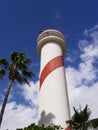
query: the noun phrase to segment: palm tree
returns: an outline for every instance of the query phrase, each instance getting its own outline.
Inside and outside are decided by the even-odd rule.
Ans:
[[[81,110],[81,106],[79,110],[77,110],[74,108],[73,107],[74,111],[74,115],[72,116],[72,120],[68,120],[66,123],[70,124],[72,126],[73,130],[88,130],[92,128],[97,128],[98,126],[98,119],[97,118],[95,119],[90,120],[91,111],[90,110],[88,107],[88,106],[87,104],[83,110]]]
[[[98,118],[94,119],[92,119],[91,122],[92,127],[96,129],[98,129]]]
[[[0,58],[0,67],[1,65],[0,74],[0,79],[3,79],[4,74],[5,76],[6,71],[10,72],[8,74],[9,78],[9,82],[5,96],[3,102],[2,107],[0,113],[0,127],[2,122],[4,112],[8,98],[10,91],[11,88],[13,83],[14,83],[15,80],[19,82],[21,84],[25,83],[30,86],[29,81],[28,82],[27,78],[30,78],[34,76],[34,73],[33,72],[29,70],[29,63],[32,61],[28,58],[26,58],[24,53],[13,52],[11,55],[11,63],[9,64],[6,59],[2,58],[1,60]]]

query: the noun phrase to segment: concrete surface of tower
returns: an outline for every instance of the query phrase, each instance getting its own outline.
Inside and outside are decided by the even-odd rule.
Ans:
[[[65,40],[64,35],[60,32],[56,30],[52,29],[50,29],[42,32],[39,36],[37,42],[38,42],[37,47],[37,51],[40,56],[41,56],[40,69],[40,86],[39,105],[39,120],[38,124],[40,125],[44,124],[45,125],[60,125],[64,128],[68,127],[67,126],[65,121],[70,119],[70,114],[69,105],[67,88],[66,81],[64,65],[64,60],[63,58],[66,51]]]

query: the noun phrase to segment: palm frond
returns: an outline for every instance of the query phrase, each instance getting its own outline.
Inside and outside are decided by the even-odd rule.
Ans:
[[[16,62],[18,58],[17,59],[18,53],[19,52],[12,52],[11,54],[11,58],[12,62]]]
[[[88,107],[88,105],[86,105],[86,106],[81,112],[82,117],[84,122],[88,121],[89,118],[91,114],[91,112]]]
[[[23,53],[18,53],[18,61],[21,62],[25,59],[25,54]]]
[[[25,77],[24,79],[25,83],[30,87],[30,86],[29,79],[28,81]]]
[[[22,70],[22,74],[27,77],[30,78],[35,76],[35,75],[32,71]]]
[[[24,84],[25,83],[29,86],[30,86],[29,81],[18,72],[16,72],[16,77],[15,78],[20,84]]]
[[[32,62],[29,58],[25,58],[23,61],[24,64],[28,64]]]
[[[67,122],[66,120],[66,123],[74,126],[75,124],[76,123],[72,120],[68,120]]]
[[[27,78],[30,78],[35,76],[35,74],[31,71],[29,71],[29,63],[32,61],[28,58],[26,58],[24,53],[14,52],[11,54],[12,63],[11,63],[9,68],[11,71],[11,68],[16,68],[16,73],[15,78],[18,82],[22,84],[23,83],[27,83],[29,86],[29,81],[28,83]]]
[[[81,120],[81,115],[79,111],[74,108],[76,107],[73,107],[75,113],[74,114],[72,118],[74,121],[78,123],[81,122],[82,118]]]
[[[0,79],[3,79],[3,77],[5,74],[5,70],[4,69],[0,69]]]
[[[17,67],[21,70],[28,69],[28,64],[23,64],[25,63],[22,62],[18,63]]]
[[[9,70],[10,70],[14,67],[14,63],[12,62],[9,66]]]
[[[24,58],[26,59],[21,59],[19,63],[18,64],[18,68],[22,70],[23,69],[28,69],[28,67],[31,62],[32,61],[28,58]]]
[[[90,122],[93,127],[94,128],[98,128],[98,118],[90,120]]]
[[[17,71],[16,74],[15,79],[21,84],[25,83],[24,82],[24,80],[20,73]]]
[[[11,54],[11,58],[12,62],[16,63],[17,62],[18,63],[22,61],[24,59],[25,55],[24,53],[14,52]]]
[[[0,65],[4,67],[4,68],[8,68],[9,64],[5,58],[1,58],[0,61]]]

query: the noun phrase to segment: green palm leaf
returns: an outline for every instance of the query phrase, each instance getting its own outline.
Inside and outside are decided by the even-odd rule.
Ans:
[[[20,84],[24,84],[25,83],[29,86],[30,86],[29,81],[23,76],[18,72],[16,74],[16,79]]]
[[[35,75],[33,72],[25,70],[23,70],[22,73],[23,75],[29,78],[36,76]]]
[[[23,69],[27,69],[29,64],[31,63],[31,60],[28,58],[24,59],[20,59],[20,62],[18,62],[18,68],[22,70]]]
[[[24,64],[28,64],[32,62],[31,61],[29,58],[25,58],[23,61]]]
[[[12,53],[11,54],[11,58],[12,62],[16,62],[18,58],[17,59],[18,53],[19,52],[14,52]]]
[[[3,77],[5,74],[5,70],[4,69],[0,69],[0,79],[3,79]]]
[[[92,126],[94,127],[92,128],[98,128],[98,118],[94,119],[93,119],[90,121]]]
[[[4,67],[6,70],[8,68],[9,64],[5,58],[1,58],[0,61],[0,66]]]
[[[86,105],[86,107],[81,111],[81,115],[84,122],[88,121],[89,118],[91,114],[91,112],[88,107],[88,105]]]

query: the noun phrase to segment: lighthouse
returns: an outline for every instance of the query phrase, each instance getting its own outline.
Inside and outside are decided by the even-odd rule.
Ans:
[[[38,124],[41,126],[42,125],[61,125],[64,129],[69,127],[66,125],[66,121],[70,119],[70,114],[69,105],[67,88],[65,72],[64,65],[64,59],[63,59],[66,52],[66,48],[64,35],[59,31],[57,30],[51,29],[43,31],[38,37],[37,42],[37,51],[40,56],[41,60],[40,61],[40,75],[39,100],[39,120]]]

